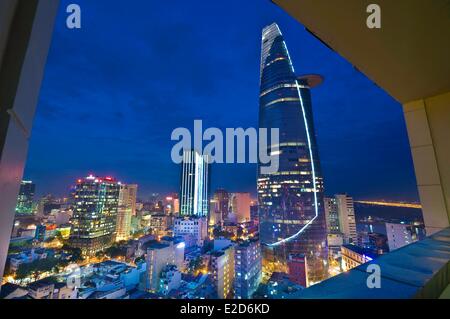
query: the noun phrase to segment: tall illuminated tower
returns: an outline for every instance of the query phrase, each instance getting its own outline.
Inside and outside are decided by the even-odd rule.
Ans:
[[[101,178],[90,175],[83,179],[78,180],[75,188],[74,201],[74,209],[72,219],[72,228],[69,242],[71,246],[80,248],[84,254],[90,256],[95,255],[95,253],[111,246],[116,238],[116,230],[120,188],[120,183],[109,177]]]
[[[202,155],[198,152],[194,150],[183,150],[183,157],[181,177],[180,198],[180,216],[187,217],[185,216],[207,217],[209,209],[209,168],[207,155]]]
[[[22,181],[20,187],[17,204],[15,210],[17,214],[32,214],[33,210],[33,202],[35,191],[35,184],[31,181]]]
[[[285,41],[278,25],[274,23],[264,28],[262,34],[262,43],[260,87],[259,128],[279,128],[280,135],[277,150],[279,157],[279,172],[268,174],[258,173],[258,195],[261,239],[264,249],[264,267],[266,272],[279,271],[287,272],[287,262],[291,254],[302,254],[306,255],[309,282],[314,283],[326,278],[327,266],[326,224],[323,209],[323,185],[313,121],[310,89],[323,81],[319,75],[297,76],[295,71]]]

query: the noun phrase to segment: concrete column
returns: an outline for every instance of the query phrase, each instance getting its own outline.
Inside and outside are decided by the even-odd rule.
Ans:
[[[449,227],[450,215],[450,92],[436,96],[410,102],[403,105],[404,112],[415,170],[420,198],[423,208],[423,213],[427,234],[430,235],[444,228]]]
[[[14,217],[16,202],[28,149],[28,141],[31,129],[49,47],[59,0],[0,0],[0,7],[0,280],[3,276],[4,269]]]

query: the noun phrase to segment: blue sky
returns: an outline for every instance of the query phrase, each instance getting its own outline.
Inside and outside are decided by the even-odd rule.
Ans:
[[[258,111],[260,42],[261,28],[276,21],[283,32],[297,72],[323,74],[325,83],[312,91],[314,115],[326,193],[346,192],[357,198],[374,198],[417,200],[415,178],[401,106],[347,62],[305,31],[304,27],[268,0],[194,1],[119,0],[75,1],[62,0],[57,20],[32,134],[25,177],[36,181],[38,194],[51,193],[64,196],[77,178],[91,173],[117,176],[122,182],[139,183],[139,196],[144,198],[152,192],[178,191],[179,167],[171,162],[170,152],[174,143],[170,139],[171,131],[178,127],[192,127],[194,119],[202,119],[205,127],[257,127]],[[223,187],[232,191],[256,192],[256,167],[249,164],[223,165],[212,166],[212,188]],[[77,2],[82,8],[82,30],[70,30],[65,27],[66,5]]]

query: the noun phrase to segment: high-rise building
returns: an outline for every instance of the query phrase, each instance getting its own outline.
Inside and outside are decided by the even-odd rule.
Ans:
[[[254,225],[258,225],[259,223],[259,221],[258,206],[256,202],[252,202],[250,209],[250,217],[251,221]]]
[[[339,217],[336,199],[335,197],[325,197],[324,200],[324,208],[327,227],[327,232],[330,234],[336,234],[340,233]]]
[[[20,185],[20,188],[16,207],[15,212],[16,210],[16,214],[32,214],[33,212],[33,202],[35,191],[35,184],[31,181],[22,181]]]
[[[231,193],[229,199],[230,204],[229,206],[232,212],[236,215],[236,219],[238,223],[242,223],[245,222],[250,221],[250,212],[251,200],[250,193]]]
[[[224,246],[222,241],[220,245],[216,245],[216,241],[214,244],[215,248],[211,255],[211,269],[214,287],[215,287],[217,294],[220,299],[232,298],[234,280],[235,278],[235,261],[234,257],[235,251],[234,245],[230,241]]]
[[[215,213],[216,212],[221,215],[219,220],[223,221],[227,219],[229,211],[229,196],[228,192],[224,189],[217,189],[214,194],[215,209]]]
[[[85,255],[92,255],[112,245],[116,237],[116,227],[119,202],[120,184],[111,177],[101,178],[92,175],[78,180],[75,187],[74,202],[74,207],[72,219],[72,229],[70,237],[70,244],[71,246],[80,248]]]
[[[345,237],[341,232],[339,221],[339,216],[337,202],[336,197],[324,197],[324,208],[325,216],[327,227],[327,233],[328,253],[330,259],[338,260],[341,255],[341,247],[344,243],[343,238]]]
[[[313,283],[325,279],[327,275],[326,223],[323,208],[323,185],[313,120],[310,89],[323,81],[319,75],[298,76],[295,72],[285,41],[278,25],[274,23],[263,29],[261,62],[260,89],[259,128],[279,129],[279,141],[277,145],[270,142],[266,153],[279,158],[279,168],[277,172],[263,175],[260,163],[258,174],[258,197],[260,221],[261,240],[264,246],[264,272],[279,271],[287,272],[287,259],[290,254],[304,253],[308,261],[308,280]]]
[[[385,226],[386,227],[387,241],[389,247],[389,251],[393,251],[397,249],[407,245],[413,242],[411,226],[406,224],[386,223]]]
[[[344,237],[344,242],[347,244],[357,244],[357,235],[355,218],[355,214],[354,205],[352,197],[351,197],[346,194],[339,194],[335,196],[336,202],[339,219],[339,223],[340,231]]]
[[[163,295],[168,295],[172,290],[177,289],[180,287],[181,283],[181,273],[177,268],[177,266],[173,265],[166,265],[162,270],[160,276],[160,281],[159,292]]]
[[[129,238],[131,231],[131,218],[136,215],[136,203],[137,189],[137,185],[133,184],[128,185],[127,184],[120,185],[118,210],[116,228],[116,241],[126,240]]]
[[[261,249],[259,239],[252,239],[239,243],[235,248],[235,280],[234,282],[235,298],[240,299],[251,299],[253,294],[257,290],[262,278],[262,262]]]
[[[209,206],[209,174],[208,155],[201,155],[198,151],[192,150],[183,150],[183,156],[181,178],[180,197],[180,216],[193,216],[204,217],[208,216]]]

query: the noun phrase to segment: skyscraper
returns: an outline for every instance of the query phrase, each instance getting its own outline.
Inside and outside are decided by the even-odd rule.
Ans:
[[[261,240],[264,247],[264,261],[265,271],[287,271],[287,260],[290,254],[305,254],[308,265],[308,281],[312,283],[322,280],[326,277],[327,259],[326,226],[323,210],[323,186],[313,121],[310,89],[323,81],[319,75],[297,76],[294,69],[284,38],[277,24],[273,23],[263,29],[261,62],[260,89],[259,128],[279,128],[279,145],[270,145],[267,154],[279,154],[279,171],[267,175],[258,170],[258,194]]]
[[[339,217],[336,199],[335,197],[325,197],[324,200],[324,208],[327,228],[327,232],[331,234],[336,234],[340,233]]]
[[[357,237],[354,206],[353,198],[345,194],[339,194],[335,196],[337,205],[337,209],[339,218],[339,224],[341,232],[344,236],[344,242],[347,244],[357,244]]]
[[[230,206],[232,212],[236,215],[237,222],[241,223],[245,222],[250,221],[250,212],[251,200],[250,193],[231,193],[230,196],[230,201],[229,208]]]
[[[71,246],[80,248],[85,255],[91,256],[100,251],[110,246],[114,241],[116,237],[116,228],[119,200],[120,184],[111,177],[101,178],[90,175],[90,176],[78,180],[75,187],[74,202],[74,208],[72,220],[72,229],[69,242]]]
[[[215,240],[214,243],[214,249],[210,257],[210,269],[212,274],[213,284],[217,292],[219,299],[233,298],[233,287],[235,276],[235,250],[234,246],[231,241],[221,240]]]
[[[17,203],[16,208],[15,210],[17,214],[32,214],[33,212],[33,200],[35,192],[35,184],[31,181],[22,181],[20,187]]]
[[[208,215],[209,207],[209,170],[208,166],[207,155],[202,155],[198,152],[194,150],[183,150],[183,157],[181,178],[180,199],[180,216],[190,216],[205,217]]]
[[[118,211],[116,229],[117,234],[116,237],[116,241],[126,240],[128,239],[131,231],[131,217],[136,214],[136,208],[137,184],[129,184],[131,185],[121,184],[120,187],[119,196]]]
[[[385,224],[388,241],[389,250],[392,252],[397,249],[407,245],[413,242],[412,234],[411,225],[405,224],[387,223]]]

